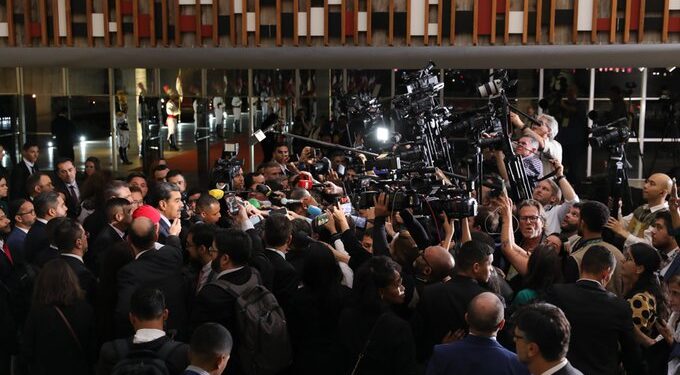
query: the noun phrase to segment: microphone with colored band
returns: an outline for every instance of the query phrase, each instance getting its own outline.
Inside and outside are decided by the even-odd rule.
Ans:
[[[282,198],[281,200],[281,204],[285,206],[285,205],[297,203],[302,203],[301,200],[291,199],[286,198]]]

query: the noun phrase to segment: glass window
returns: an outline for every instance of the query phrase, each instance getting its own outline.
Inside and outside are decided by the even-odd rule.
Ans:
[[[108,69],[69,69],[69,93],[72,95],[109,95],[109,88]]]

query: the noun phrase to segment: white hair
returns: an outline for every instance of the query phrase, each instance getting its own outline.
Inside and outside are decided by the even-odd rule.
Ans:
[[[552,116],[546,114],[542,114],[537,117],[539,121],[543,119],[547,120],[547,125],[550,130],[549,138],[552,140],[555,138],[558,133],[559,129],[559,126],[557,120]]]

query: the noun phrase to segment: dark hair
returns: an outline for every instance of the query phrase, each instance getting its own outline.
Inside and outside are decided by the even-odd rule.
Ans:
[[[219,205],[219,201],[208,193],[203,193],[196,202],[196,213],[205,212],[211,205],[215,204]]]
[[[127,205],[128,207],[131,203],[127,199],[123,198],[112,198],[108,200],[107,199],[104,209],[105,214],[107,219],[109,223],[113,220],[118,210],[124,210]]]
[[[189,228],[187,235],[192,235],[193,243],[197,246],[204,246],[206,249],[212,246],[213,240],[214,238],[215,226],[208,224],[202,223],[198,223],[193,225]]]
[[[49,261],[44,265],[38,274],[34,284],[33,293],[33,306],[47,306],[54,305],[62,307],[71,305],[85,296],[80,286],[77,276],[68,264],[63,260],[58,258]]]
[[[36,196],[34,200],[34,206],[37,217],[44,218],[47,214],[50,209],[55,209],[58,203],[59,194],[54,191],[49,192],[43,192]]]
[[[77,240],[82,238],[84,230],[80,224],[76,220],[69,218],[64,218],[64,220],[59,222],[54,231],[54,245],[58,248],[61,253],[69,253],[75,248]],[[57,220],[57,218],[50,220],[51,221]]]
[[[196,361],[201,364],[206,363],[210,363],[215,360],[218,356],[225,354],[230,355],[233,345],[233,340],[229,331],[224,327],[217,323],[209,322],[198,326],[192,335],[190,343],[190,350],[192,361]]]
[[[308,245],[309,239],[312,235],[312,226],[306,220],[302,219],[295,219],[291,221],[291,229],[292,235],[291,248],[295,249],[299,249],[304,247]]]
[[[108,171],[97,171],[86,179],[82,185],[80,192],[81,192],[80,197],[83,202],[89,201],[92,209],[101,208],[109,196],[105,197],[107,187],[111,181],[111,173]]]
[[[41,177],[44,176],[50,177],[50,181],[52,177],[48,174],[44,172],[36,172],[29,176],[26,180],[26,192],[29,196],[35,191],[35,187],[39,185]]]
[[[289,220],[285,215],[275,214],[273,215],[269,215],[265,221],[264,226],[264,238],[267,246],[276,247],[284,245],[287,243],[291,234],[292,226]]]
[[[537,303],[526,306],[515,313],[513,319],[518,330],[522,332],[526,341],[536,343],[543,358],[547,361],[556,361],[566,356],[568,350],[570,339],[570,324],[563,312],[556,306],[546,303]]]
[[[144,250],[149,249],[155,244],[156,238],[155,226],[151,220],[147,218],[143,218],[139,217],[141,218],[134,219],[133,224],[128,231],[128,238],[131,244],[138,249],[142,249]],[[148,226],[135,225],[135,221],[144,221]]]
[[[668,233],[670,234],[673,228],[672,217],[669,211],[667,210],[659,210],[655,215],[655,220],[661,220],[663,221]]]
[[[386,307],[380,297],[378,288],[384,288],[394,282],[395,272],[400,272],[401,268],[398,263],[386,256],[375,256],[364,262],[355,275],[353,290],[356,300],[359,305],[359,308],[367,311],[378,312],[382,310]]]
[[[580,213],[580,218],[585,224],[588,229],[593,232],[602,232],[604,226],[607,222],[610,215],[610,212],[607,206],[600,202],[591,200],[579,203]]]
[[[119,193],[118,192],[119,190],[125,188],[129,188],[127,183],[123,181],[117,180],[111,180],[113,181],[109,181],[105,188],[103,197],[104,201],[114,197],[117,197]]]
[[[614,270],[616,266],[616,260],[613,254],[605,247],[598,245],[594,245],[589,248],[584,255],[581,264],[581,272],[586,272],[592,274],[599,274],[607,269]]]
[[[73,161],[71,158],[65,157],[59,157],[54,163],[55,168],[55,172],[57,172],[59,168],[59,165],[69,162],[75,166]]]
[[[141,172],[130,172],[132,173],[128,174],[125,180],[128,184],[129,183],[135,178],[142,178],[145,180],[148,178]]]
[[[67,217],[55,217],[50,219],[45,226],[45,230],[47,235],[47,237],[49,244],[58,247],[56,243],[57,230],[61,227],[62,224],[66,223],[70,219]]]
[[[85,163],[90,162],[94,163],[95,171],[100,171],[101,169],[101,163],[99,158],[93,156],[89,156],[85,161]]]
[[[261,174],[263,173],[251,172],[249,173],[247,173],[244,178],[244,188],[247,190],[249,190],[254,183],[254,177],[263,175]]]
[[[128,187],[130,188],[131,193],[138,193],[142,194],[143,193],[141,189],[137,186],[136,185],[132,185]]]
[[[553,284],[562,282],[562,261],[558,254],[549,246],[541,244],[533,250],[528,260],[527,270],[527,274],[525,278],[525,287],[532,289],[538,292],[544,291]]]
[[[161,201],[166,201],[170,199],[172,192],[181,192],[178,186],[174,184],[166,182],[160,182],[155,185],[155,194],[153,194],[153,202],[151,202],[154,207],[158,207],[160,202]]]
[[[177,169],[172,169],[167,173],[166,178],[167,179],[178,176],[179,175],[183,175],[181,171]]]
[[[218,258],[225,254],[228,255],[232,262],[237,265],[244,265],[249,261],[252,250],[252,244],[250,236],[242,231],[235,229],[220,229],[215,234],[214,241],[217,247]]]
[[[38,147],[39,149],[39,146],[37,142],[32,140],[29,140],[24,143],[22,149],[24,150],[22,151],[27,151],[31,148],[34,147]]]
[[[167,170],[170,168],[165,164],[161,164],[156,166],[152,169],[152,174],[155,174],[156,171],[160,171]]]
[[[456,258],[455,256],[456,268],[465,271],[470,271],[474,265],[474,264],[484,262],[489,256],[493,254],[493,249],[485,243],[479,241],[471,240],[472,241],[465,242],[458,251]]]
[[[500,216],[498,212],[483,206],[479,206],[478,214],[474,218],[474,226],[478,226],[482,232],[487,233],[497,233],[499,228]]]
[[[317,294],[325,294],[330,288],[339,286],[342,279],[342,273],[332,252],[324,245],[318,242],[314,242],[309,245],[307,254],[304,261],[304,266],[302,274],[302,280],[305,286],[309,288]]]
[[[6,213],[12,224],[16,223],[15,222],[15,218],[21,209],[21,206],[27,202],[28,202],[28,200],[23,198],[19,198],[13,200],[9,202],[8,207],[8,212]]]
[[[133,293],[130,302],[130,313],[142,321],[149,321],[157,319],[161,317],[166,307],[165,297],[162,291],[158,289],[139,287]]]
[[[654,308],[657,316],[661,316],[665,315],[667,305],[660,281],[657,275],[661,265],[661,258],[657,250],[645,243],[637,243],[630,246],[628,250],[635,264],[644,267],[644,271],[639,276],[637,281],[628,292],[624,298],[631,299],[635,294],[647,292],[653,295],[656,301]]]
[[[280,147],[286,146],[284,147],[289,148],[288,144],[284,142],[280,142],[276,143],[276,144],[274,148],[274,152]]]

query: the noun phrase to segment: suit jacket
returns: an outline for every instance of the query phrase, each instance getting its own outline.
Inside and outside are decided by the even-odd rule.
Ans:
[[[201,290],[195,300],[191,317],[191,322],[192,330],[196,328],[203,323],[208,322],[215,322],[220,324],[227,328],[232,335],[234,345],[231,353],[236,353],[238,349],[239,337],[239,332],[235,315],[235,306],[236,300],[233,295],[225,291],[218,286],[208,283]],[[252,270],[248,265],[239,270],[222,275],[219,279],[237,285],[243,285],[249,280],[252,274]],[[232,355],[227,365],[225,373],[229,375],[242,373],[238,356]]]
[[[10,249],[9,252],[12,257],[12,261],[10,261],[6,254],[0,248],[0,282],[7,284],[9,280],[12,276],[15,268],[14,263],[16,260],[14,256],[14,252]]]
[[[54,253],[49,246],[49,242],[46,231],[46,224],[36,220],[26,236],[24,244],[25,254],[25,258],[27,262],[41,267],[48,260],[56,257],[59,253]],[[51,256],[53,252],[55,256]]]
[[[98,336],[102,343],[116,338],[115,330],[116,326],[115,321],[115,311],[118,299],[117,280],[118,271],[124,266],[134,260],[133,254],[132,250],[127,242],[120,242],[113,246],[101,257],[101,266],[99,270],[99,279],[96,314],[97,316]]]
[[[118,294],[116,311],[117,321],[117,331],[119,335],[128,336],[131,331],[131,327],[128,318],[130,299],[134,291],[140,287],[157,288],[164,292],[167,307],[170,312],[167,324],[167,328],[177,330],[177,338],[181,341],[186,340],[187,307],[186,302],[189,289],[182,277],[182,270],[183,258],[179,240],[176,236],[170,236],[166,245],[157,250],[153,249],[146,251],[136,259],[122,267],[118,272],[117,276]]]
[[[477,295],[487,291],[473,279],[465,276],[456,275],[446,283],[439,283],[431,285],[425,287],[412,322],[418,350],[419,360],[425,360],[430,356],[433,346],[442,342],[443,337],[450,331],[467,328],[467,324],[464,317],[470,302]]]
[[[64,194],[66,198],[66,204],[68,209],[67,214],[68,217],[74,218],[78,217],[80,209],[80,203],[79,199],[77,200],[71,196],[71,192],[63,181],[60,179],[55,171],[54,175],[52,177],[54,184],[55,190]],[[79,194],[82,194],[82,186],[84,179],[84,175],[78,171],[76,174],[76,185],[78,186]]]
[[[83,222],[83,228],[90,234],[90,238],[97,238],[101,232],[101,231],[105,229],[108,224],[106,216],[103,208],[99,208],[94,210],[92,214],[88,215]]]
[[[469,335],[461,340],[452,343],[435,346],[427,370],[427,375],[512,375],[530,375],[527,367],[519,361],[516,354],[506,349],[494,339]]]
[[[12,170],[10,180],[10,199],[12,200],[20,198],[26,198],[28,195],[26,191],[26,181],[31,174],[31,172],[24,162],[22,157],[20,162],[16,164]],[[38,167],[34,165],[34,170],[38,172]]]
[[[607,374],[618,374],[619,363],[622,359],[628,375],[642,374],[642,360],[633,336],[633,329],[632,312],[628,302],[607,291],[597,282],[585,280],[581,280],[574,284],[556,284],[547,291],[546,300],[562,309],[571,325],[571,339],[567,357],[574,367],[586,374],[592,375]],[[619,344],[621,348],[621,358],[619,354]]]
[[[569,363],[566,363],[568,364],[553,374],[556,375],[584,375],[582,372],[575,368]]]
[[[169,235],[169,230],[170,226],[169,226],[162,217],[159,223],[159,229],[158,242],[162,244],[165,244]]]
[[[12,255],[15,262],[25,262],[24,244],[27,233],[20,229],[16,227],[14,227],[7,238],[6,243],[7,243]]]
[[[668,281],[674,275],[680,273],[680,257],[676,256],[664,275],[663,276],[664,281]]]
[[[285,259],[276,252],[270,249],[265,249],[264,254],[269,260],[272,266],[273,274],[273,279],[272,292],[276,298],[281,307],[286,311],[290,300],[292,296],[298,288],[299,282],[299,277],[294,267]]]
[[[78,278],[81,289],[86,293],[86,300],[93,306],[95,305],[97,286],[97,280],[93,273],[86,267],[84,263],[73,257],[61,254],[60,258],[68,263]]]
[[[84,258],[85,265],[98,277],[102,259],[109,250],[112,247],[123,241],[123,239],[114,228],[109,225],[107,225],[98,235],[90,247]]]

